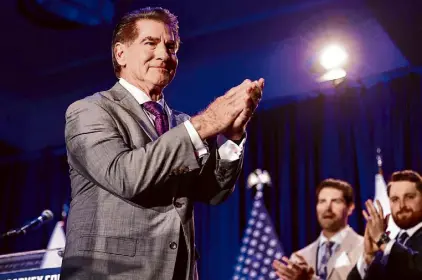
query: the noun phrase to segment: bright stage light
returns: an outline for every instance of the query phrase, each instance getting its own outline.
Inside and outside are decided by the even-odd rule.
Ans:
[[[320,57],[320,62],[321,66],[328,70],[336,69],[340,68],[346,64],[348,56],[347,53],[344,48],[341,47],[337,45],[330,45],[323,49],[323,50]]]

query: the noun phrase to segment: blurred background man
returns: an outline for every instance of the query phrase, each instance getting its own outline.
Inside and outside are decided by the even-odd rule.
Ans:
[[[322,229],[319,237],[316,241],[304,248],[292,254],[290,260],[285,257],[282,258],[282,261],[274,260],[273,265],[278,276],[282,279],[320,279],[341,280],[346,279],[348,274],[356,263],[361,253],[363,238],[354,231],[348,224],[348,218],[352,214],[355,207],[354,202],[354,195],[352,186],[348,183],[344,181],[336,179],[325,179],[317,188],[316,196],[317,200],[316,209],[318,222]]]
[[[356,266],[349,275],[348,280],[369,279],[367,280],[388,279],[402,279],[411,280],[422,279],[422,178],[417,172],[410,170],[393,172],[387,189],[390,200],[391,211],[392,217],[397,225],[401,229],[397,237],[390,237],[386,231],[385,233],[387,221],[390,216],[384,217],[382,209],[379,202],[377,200],[378,211],[371,200],[366,201],[366,209],[363,213],[367,222],[365,234],[365,249]]]

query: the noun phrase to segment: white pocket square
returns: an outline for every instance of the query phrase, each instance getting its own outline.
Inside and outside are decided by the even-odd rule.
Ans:
[[[345,253],[347,252],[342,252],[338,258],[337,259],[335,263],[334,267],[340,267],[344,266],[351,265],[351,263],[347,254]]]

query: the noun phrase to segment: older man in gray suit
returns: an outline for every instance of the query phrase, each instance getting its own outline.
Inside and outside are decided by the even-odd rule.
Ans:
[[[326,179],[320,183],[317,189],[317,204],[316,208],[318,221],[322,229],[322,231],[318,239],[306,247],[293,254],[290,259],[283,257],[282,262],[275,260],[273,264],[277,274],[282,280],[346,280],[349,273],[357,262],[363,250],[363,237],[357,234],[348,224],[348,218],[352,213],[354,209],[354,199],[353,190],[350,184],[342,180],[330,179]]]
[[[164,99],[163,90],[174,78],[178,62],[176,54],[180,43],[177,18],[167,10],[159,8],[145,8],[125,15],[115,29],[113,34],[112,49],[114,70],[119,80],[111,89],[100,92],[71,104],[67,110],[65,134],[72,191],[72,199],[67,224],[67,238],[61,274],[61,279],[194,279],[196,274],[194,238],[193,201],[200,201],[212,204],[221,203],[232,193],[242,165],[246,126],[262,96],[263,78],[256,81],[246,80],[241,84],[231,89],[212,103],[201,113],[191,118],[183,113],[170,109]]]

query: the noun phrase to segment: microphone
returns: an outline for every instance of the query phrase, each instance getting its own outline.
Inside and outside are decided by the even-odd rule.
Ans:
[[[27,233],[27,231],[37,228],[45,223],[50,221],[52,220],[54,216],[52,212],[52,211],[47,209],[42,212],[40,216],[21,227],[21,228],[8,231],[8,232],[1,235],[1,238],[20,235],[20,234],[24,234],[23,235]]]

